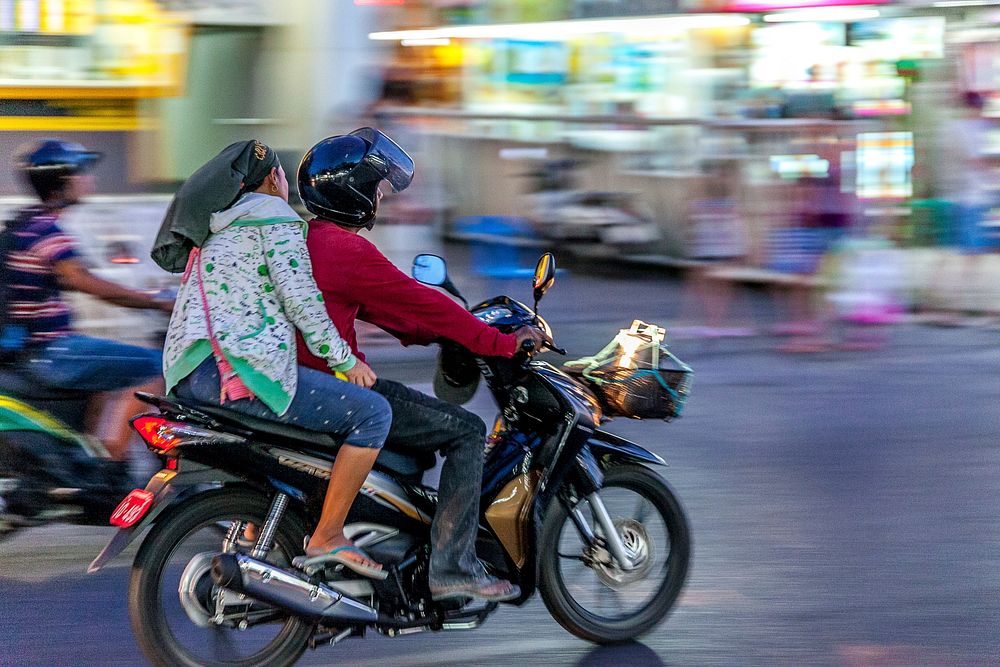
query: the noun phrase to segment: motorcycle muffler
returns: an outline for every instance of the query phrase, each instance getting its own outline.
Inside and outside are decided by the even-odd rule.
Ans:
[[[371,623],[380,619],[377,611],[322,584],[314,584],[289,572],[243,554],[219,554],[212,558],[211,577],[216,584],[234,592],[241,593],[301,617],[329,623]]]

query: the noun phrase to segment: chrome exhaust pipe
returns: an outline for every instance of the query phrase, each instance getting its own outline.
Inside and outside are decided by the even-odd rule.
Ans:
[[[322,584],[314,584],[294,574],[243,554],[220,554],[212,558],[211,577],[216,584],[234,592],[241,593],[299,616],[313,620],[337,623],[371,623],[380,619],[377,611]]]

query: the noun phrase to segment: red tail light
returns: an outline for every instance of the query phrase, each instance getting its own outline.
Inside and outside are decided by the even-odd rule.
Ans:
[[[177,438],[171,431],[171,425],[177,424],[162,417],[145,415],[136,418],[132,421],[132,425],[149,447],[160,452],[166,452],[178,444]]]
[[[222,433],[180,422],[173,421],[158,415],[144,415],[134,418],[131,423],[150,449],[161,454],[167,452],[180,445],[204,444],[243,443],[245,439],[234,434]]]

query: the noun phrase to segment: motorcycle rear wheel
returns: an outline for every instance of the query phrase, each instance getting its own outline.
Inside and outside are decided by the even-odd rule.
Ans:
[[[652,561],[631,573],[594,563],[563,502],[554,504],[544,518],[539,544],[539,592],[549,612],[562,627],[578,637],[595,643],[606,644],[628,641],[648,632],[664,619],[674,604],[687,576],[691,546],[689,527],[681,505],[665,481],[647,468],[636,465],[617,465],[606,470],[604,485],[600,493],[624,541],[651,558],[665,551],[663,566],[656,567]],[[608,615],[597,612],[577,599],[580,592],[589,593],[596,589],[595,597],[628,595],[637,588],[643,599],[634,611]],[[639,498],[637,510],[645,505],[647,515],[651,508],[665,527],[665,546],[649,534],[642,518],[628,517],[623,505],[614,508],[605,497],[627,492]],[[587,510],[587,501],[582,499],[576,507]],[[599,532],[595,522],[591,529]]]
[[[208,657],[195,655],[183,645],[170,628],[177,623],[169,621],[164,609],[163,595],[176,594],[176,588],[164,590],[162,579],[173,554],[188,538],[200,531],[216,529],[219,537],[217,549],[221,550],[225,527],[234,520],[252,521],[260,526],[267,514],[270,502],[265,495],[242,489],[221,489],[194,496],[163,516],[155,525],[140,547],[134,562],[129,587],[129,614],[133,631],[144,654],[155,665],[183,665],[187,667],[218,667],[285,666],[294,664],[304,651],[313,628],[311,623],[294,617],[286,617],[273,640],[252,654],[233,658],[215,655]],[[301,553],[303,537],[306,531],[302,521],[292,512],[288,512],[276,530],[274,549],[267,560],[272,561],[276,555],[284,562]],[[211,641],[233,646],[232,637],[239,638],[238,632],[216,627]],[[184,623],[197,628],[188,618],[181,618],[181,631],[188,630]]]

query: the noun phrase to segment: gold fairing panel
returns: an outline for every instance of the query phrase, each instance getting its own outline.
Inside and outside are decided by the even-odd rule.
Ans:
[[[518,568],[523,568],[527,557],[528,533],[528,518],[541,474],[538,470],[520,475],[510,481],[500,492],[485,513],[486,520],[493,529],[510,557]]]

